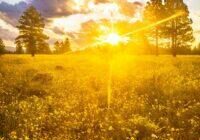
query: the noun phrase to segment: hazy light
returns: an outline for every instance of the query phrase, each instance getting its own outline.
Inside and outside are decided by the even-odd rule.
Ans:
[[[98,38],[97,37],[98,44],[102,44],[107,43],[113,45],[111,46],[115,46],[120,43],[126,43],[130,40],[129,39],[128,37],[124,37],[115,32],[110,32],[112,33],[109,33],[105,35],[103,35]]]
[[[124,36],[126,36],[137,33],[141,31],[148,30],[149,29],[157,26],[164,23],[174,19],[185,14],[184,12],[179,12],[171,16],[156,22],[144,27],[138,29],[132,32],[129,32],[123,35]]]
[[[105,42],[109,43],[113,45],[117,45],[120,41],[120,36],[118,34],[114,33],[110,33],[110,35],[109,33]]]

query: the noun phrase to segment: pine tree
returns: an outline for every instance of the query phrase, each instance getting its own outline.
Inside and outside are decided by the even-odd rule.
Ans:
[[[70,42],[68,38],[66,38],[64,42],[62,44],[61,48],[61,52],[64,53],[71,51],[70,44]]]
[[[61,54],[64,53],[71,51],[70,44],[70,42],[68,38],[66,38],[65,41],[60,42],[58,41],[57,40],[54,44],[55,53]]]
[[[0,37],[0,55],[5,53],[5,45],[2,39]]]
[[[184,14],[183,15],[171,20],[167,25],[166,27],[167,29],[167,34],[171,39],[171,47],[173,56],[175,56],[178,54],[183,54],[188,53],[191,51],[191,47],[194,40],[193,31],[191,24],[192,24],[192,20],[189,17],[189,11],[187,5],[182,1],[184,0],[165,0],[165,5],[167,12],[170,15],[168,16],[175,15],[180,12]]]
[[[57,54],[60,53],[60,45],[59,41],[56,41],[54,44],[55,53]]]
[[[164,7],[162,3],[162,0],[150,0],[147,4],[144,11],[144,19],[146,23],[147,21],[147,24],[152,24],[157,22],[161,20],[164,16],[163,13],[164,15]],[[159,54],[158,50],[159,46],[159,37],[160,37],[162,32],[161,31],[161,25],[157,25],[157,27],[156,25],[152,31],[152,28],[150,34],[151,38],[153,35],[155,39],[156,53],[154,54],[158,55]]]
[[[36,54],[34,53],[38,53],[39,49],[39,45],[44,44],[46,44],[45,40],[49,39],[48,38],[43,32],[43,30],[45,26],[44,19],[41,15],[42,14],[38,13],[36,9],[32,6],[26,10],[20,18],[19,20],[19,24],[17,27],[19,30],[19,35],[16,39],[16,41],[21,41],[25,46],[28,53],[31,53],[32,57],[33,56]],[[48,47],[48,45],[43,45],[45,46],[40,46],[40,49],[46,50]]]
[[[19,54],[23,54],[24,53],[23,46],[21,42],[21,41],[18,40],[17,42],[15,39],[16,48],[16,52],[15,53]]]

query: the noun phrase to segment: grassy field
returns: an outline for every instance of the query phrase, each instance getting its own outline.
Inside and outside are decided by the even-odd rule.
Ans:
[[[44,56],[38,55],[34,58],[27,55],[5,55],[0,57],[0,139],[5,140],[29,140],[73,140],[77,139],[84,140],[154,140],[199,140],[200,136],[200,57],[192,56],[183,56],[175,58],[168,56],[133,56],[125,54],[121,54],[110,57],[102,55],[98,55],[79,53],[80,54],[60,55],[61,56],[54,55]]]

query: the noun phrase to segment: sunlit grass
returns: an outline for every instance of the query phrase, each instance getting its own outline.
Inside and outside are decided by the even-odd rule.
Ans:
[[[200,61],[199,57],[191,56],[183,56],[176,58],[169,56],[162,56],[158,57],[150,56],[134,56],[126,54],[116,54],[111,57],[105,57],[105,54],[79,53],[67,55],[36,55],[35,59],[27,55],[6,55],[1,57],[0,68],[0,106],[0,114],[1,118],[0,131],[0,137],[7,139],[81,139],[101,139],[105,140],[112,139],[190,139],[194,140],[200,136],[199,130],[200,124],[199,120],[200,104],[199,86]],[[109,92],[111,93],[108,99]]]

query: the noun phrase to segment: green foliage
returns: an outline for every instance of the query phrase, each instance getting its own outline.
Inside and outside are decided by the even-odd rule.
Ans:
[[[16,43],[18,44],[17,42],[21,42],[26,49],[27,52],[32,54],[33,57],[36,53],[49,53],[49,47],[45,41],[46,40],[49,38],[43,33],[43,30],[45,26],[44,19],[41,15],[42,14],[38,13],[36,9],[32,6],[26,10],[20,18],[19,20],[19,24],[17,27],[19,30],[20,35],[16,38]]]
[[[56,41],[54,44],[55,53],[60,54],[67,53],[65,52],[70,52],[71,50],[70,46],[70,42],[68,38],[66,38],[64,42],[62,42]]]
[[[0,37],[0,55],[4,53],[5,53],[5,46],[3,41]]]
[[[190,140],[197,140],[200,136],[200,80],[199,76],[200,70],[200,62],[199,57],[180,57],[176,59],[166,56],[160,56],[158,60],[151,56],[143,56],[119,55],[114,58],[112,65],[112,93],[111,108],[107,109],[108,60],[105,54],[101,55],[93,54],[78,53],[70,55],[39,56],[33,60],[26,56],[16,56],[8,55],[1,58],[0,65],[0,116],[1,120],[0,127],[0,138],[5,139],[42,139],[47,140],[52,139],[65,140],[87,140],[91,139],[104,140],[114,139],[118,140],[153,140],[160,139],[167,140],[171,139]]]

